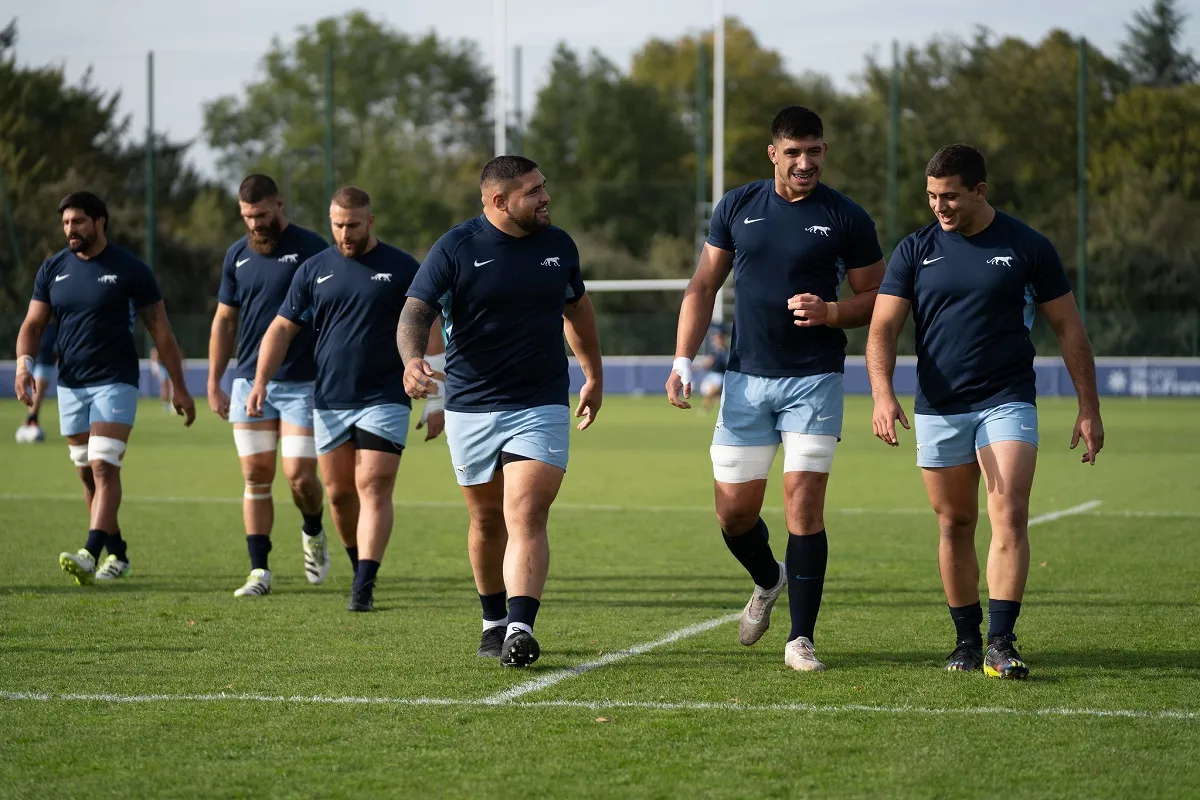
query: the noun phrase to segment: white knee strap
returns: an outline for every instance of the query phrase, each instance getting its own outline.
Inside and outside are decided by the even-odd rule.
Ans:
[[[89,448],[86,443],[81,445],[69,445],[69,456],[72,462],[78,467],[88,467],[88,455]]]
[[[830,473],[837,441],[837,436],[783,432],[784,472],[803,472]]]
[[[250,500],[270,500],[272,497],[272,484],[263,484],[247,483],[243,497]]]
[[[777,451],[777,445],[748,446],[712,445],[710,451],[715,481],[726,483],[743,483],[756,480],[765,480],[768,476]]]
[[[285,435],[280,438],[282,458],[294,458],[317,459],[314,436]]]
[[[278,437],[277,431],[266,429],[247,429],[235,428],[233,432],[235,443],[239,457],[244,457],[264,452],[275,451]]]
[[[87,457],[89,462],[96,461],[102,461],[117,467],[122,466],[122,458],[126,448],[126,444],[120,440],[108,437],[93,435],[88,438]]]

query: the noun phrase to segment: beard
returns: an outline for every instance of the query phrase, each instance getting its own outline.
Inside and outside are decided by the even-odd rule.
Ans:
[[[278,245],[282,230],[282,225],[277,217],[262,230],[248,232],[248,245],[252,251],[260,255],[268,255],[273,252]]]
[[[345,258],[355,258],[363,254],[366,250],[370,237],[367,236],[360,239],[344,239],[339,245],[339,251]]]
[[[550,226],[548,210],[545,223],[538,219],[536,209],[528,215],[519,217],[513,214],[511,209],[506,207],[504,211],[506,215],[519,228],[527,233],[535,233],[545,229]]]
[[[68,239],[68,247],[70,251],[75,253],[86,252],[95,243],[96,239],[95,235],[89,236],[79,234],[78,239],[74,240]]]

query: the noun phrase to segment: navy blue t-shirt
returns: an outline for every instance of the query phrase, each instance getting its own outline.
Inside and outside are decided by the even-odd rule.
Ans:
[[[348,259],[332,247],[307,260],[297,271],[278,314],[299,325],[312,324],[315,334],[316,387],[313,395],[316,409],[358,409],[373,405],[395,403],[412,406],[403,384],[403,364],[396,345],[396,330],[408,288],[420,265],[412,255],[379,241],[375,247],[360,257]]]
[[[246,235],[229,248],[223,266],[218,302],[240,309],[236,377],[254,380],[259,347],[264,335],[286,297],[294,275],[302,263],[329,246],[320,235],[290,222],[283,230],[276,248],[268,255],[261,255],[250,249]],[[316,369],[313,357],[313,340],[311,326],[305,325],[293,340],[274,380],[281,381],[311,381],[315,379]]]
[[[568,364],[563,339],[563,314],[566,303],[575,303],[585,294],[577,247],[567,232],[553,226],[523,237],[508,236],[481,215],[451,229],[437,241],[425,259],[407,294],[441,309],[447,329],[446,410],[464,412],[486,412],[568,404],[569,387]]]
[[[765,179],[731,190],[715,205],[707,241],[711,246],[734,253],[735,318],[730,347],[729,370],[766,377],[795,377],[844,371],[846,336],[842,330],[826,326],[799,327],[787,305],[789,298],[798,293],[814,294],[829,302],[837,301],[837,290],[847,271],[876,264],[883,258],[873,221],[863,209],[842,194],[822,184],[803,199],[790,203],[775,191],[774,179]]]
[[[42,264],[34,280],[33,300],[50,304],[58,324],[59,384],[69,389],[120,383],[137,386],[139,382],[139,363],[133,335],[135,312],[161,301],[161,292],[149,267],[125,249],[110,243],[94,259],[84,260],[65,248]]]
[[[918,387],[914,411],[919,414],[955,414],[986,409],[1010,402],[1035,402],[1034,347],[1029,335],[1036,303],[1045,303],[1067,294],[1071,289],[1058,254],[1048,239],[1014,218],[998,211],[992,224],[973,236],[944,232],[936,221],[905,238],[894,252],[879,293],[910,299],[916,327]]]
[[[39,349],[34,362],[42,365],[55,366],[58,357],[57,346],[57,323],[52,319],[45,327],[39,345]]]

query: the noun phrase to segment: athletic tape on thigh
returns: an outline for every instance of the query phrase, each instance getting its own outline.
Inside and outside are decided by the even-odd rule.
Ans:
[[[711,445],[710,450],[715,480],[724,483],[743,483],[755,480],[762,480],[767,478],[777,451],[777,445],[742,446],[726,445]]]
[[[233,432],[235,443],[239,457],[242,457],[275,450],[278,437],[277,431],[268,429],[249,429],[235,428]]]
[[[285,435],[280,438],[280,446],[282,457],[287,458],[299,458],[316,459],[317,455],[314,436]]]
[[[117,467],[122,466],[122,457],[126,448],[126,444],[118,439],[103,436],[91,435],[87,447],[88,461],[102,461]]]
[[[81,445],[69,445],[69,456],[72,462],[78,467],[87,467],[89,462],[88,459],[88,453],[89,449],[86,443]]]
[[[272,496],[272,484],[267,484],[247,483],[243,497],[250,500],[270,500]]]
[[[784,472],[805,472],[830,473],[838,437],[831,435],[821,435],[790,432],[783,432]]]

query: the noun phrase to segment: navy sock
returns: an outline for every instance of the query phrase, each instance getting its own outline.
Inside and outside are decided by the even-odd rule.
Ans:
[[[84,548],[91,554],[94,559],[98,561],[101,553],[104,548],[107,541],[108,535],[105,531],[97,529],[91,529],[88,533],[87,541]]]
[[[268,555],[272,548],[270,537],[266,535],[247,535],[246,540],[252,569],[259,569],[268,570]]]
[[[511,632],[514,624],[525,626],[532,630],[540,605],[540,600],[527,596],[515,596],[508,599],[508,610],[509,632]]]
[[[1021,602],[1004,600],[989,599],[988,617],[989,615],[988,638],[998,635],[1011,635],[1020,612]]]
[[[38,424],[38,412],[32,412],[27,415],[27,422],[36,425]]]
[[[981,603],[977,601],[972,604],[960,607],[954,607],[948,606],[949,612],[956,629],[957,642],[981,645],[982,641],[980,630],[983,618]]]
[[[482,616],[484,621],[489,622],[499,622],[505,620],[507,616],[507,611],[506,602],[507,596],[506,591],[503,590],[497,593],[486,595],[480,594],[479,596],[482,608]]]
[[[378,571],[380,567],[380,562],[366,559],[362,559],[357,562],[356,572],[353,586],[353,590],[358,591],[364,589],[373,588],[376,581]]]
[[[323,509],[312,515],[303,514],[303,522],[302,529],[305,534],[311,536],[315,536],[321,533],[323,529],[322,523]]]
[[[357,572],[359,560],[358,559],[358,549],[357,545],[352,547],[345,547],[346,553],[350,560],[353,571]]]
[[[779,568],[768,542],[768,529],[760,517],[755,526],[747,532],[733,536],[724,531],[721,532],[727,548],[744,567],[757,585],[765,589],[771,589],[779,583]]]
[[[827,564],[828,548],[826,530],[806,536],[789,535],[786,557],[786,562],[791,625],[788,641],[804,636],[813,641],[816,620],[820,609]]]
[[[128,562],[127,553],[127,544],[123,539],[119,529],[116,533],[108,534],[106,538],[106,548],[110,554],[114,556],[121,562]]]

